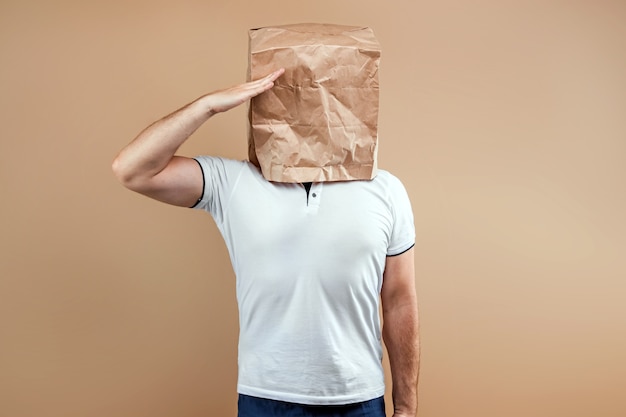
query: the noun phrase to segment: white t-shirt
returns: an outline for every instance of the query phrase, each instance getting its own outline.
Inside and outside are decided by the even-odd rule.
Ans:
[[[273,183],[266,180],[251,162],[211,157],[197,157],[205,178],[203,196],[194,208],[206,210],[212,215],[225,240],[237,280],[236,289],[240,318],[238,392],[245,395],[305,404],[345,404],[369,400],[384,395],[379,298],[386,257],[402,253],[414,246],[415,236],[411,206],[401,181],[381,169],[375,179],[367,181],[313,183],[308,196],[302,184]]]

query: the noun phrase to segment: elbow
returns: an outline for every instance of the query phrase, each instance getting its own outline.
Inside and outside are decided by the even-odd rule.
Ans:
[[[129,176],[124,166],[119,155],[113,160],[111,167],[114,175],[118,181],[124,185],[129,181]]]
[[[118,155],[113,161],[111,167],[113,173],[117,180],[125,187],[131,190],[135,191],[139,188],[137,175],[125,164],[122,158]]]

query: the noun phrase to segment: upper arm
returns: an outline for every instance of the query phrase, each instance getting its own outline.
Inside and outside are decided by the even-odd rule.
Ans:
[[[407,305],[417,307],[417,300],[415,282],[414,247],[401,254],[396,256],[388,256],[386,259],[385,270],[383,276],[383,282],[381,290],[381,297],[383,312],[389,311],[399,307],[403,307]]]
[[[201,198],[204,185],[204,179],[202,170],[197,161],[191,158],[179,156],[174,156],[163,170],[149,178],[145,178],[135,184],[131,183],[125,185],[134,191],[154,199],[168,204],[185,207],[191,207]]]

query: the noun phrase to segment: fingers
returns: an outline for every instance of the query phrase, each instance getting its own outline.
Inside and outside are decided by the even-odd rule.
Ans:
[[[281,68],[273,72],[258,80],[256,81],[262,81],[263,83],[267,82],[271,82],[272,83],[285,72],[285,68]]]
[[[242,84],[223,90],[215,92],[209,95],[210,107],[213,113],[223,112],[235,107],[256,96],[272,88],[276,79],[284,73],[284,69],[281,68],[260,79]]]
[[[274,81],[281,76],[285,72],[284,68],[281,68],[255,81],[244,84],[245,86],[249,88],[249,92],[251,93],[250,98],[262,93],[263,92],[268,90],[274,86]]]
[[[260,85],[265,86],[270,85],[270,89],[273,84],[274,81],[284,73],[284,68],[281,68],[269,74],[264,77],[250,83],[254,84],[258,83]]]
[[[284,68],[280,68],[267,76],[272,80],[272,82],[274,81],[282,75],[284,74],[285,70]]]

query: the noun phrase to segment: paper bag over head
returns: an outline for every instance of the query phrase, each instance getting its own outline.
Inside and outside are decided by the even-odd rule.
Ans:
[[[322,24],[297,24],[249,30],[249,63],[248,80],[258,79],[282,67],[286,72],[275,81],[273,88],[252,99],[249,108],[249,160],[260,168],[263,175],[267,180],[279,182],[315,182],[371,179],[376,176],[377,165],[379,92],[378,71],[380,59],[380,46],[370,28]]]

